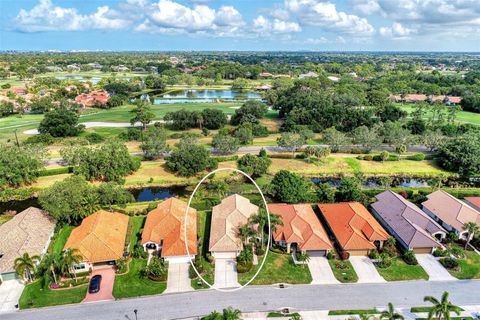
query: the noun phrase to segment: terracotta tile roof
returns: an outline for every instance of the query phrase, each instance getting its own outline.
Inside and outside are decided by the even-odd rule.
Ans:
[[[247,223],[249,218],[259,212],[259,208],[255,205],[251,204],[249,200],[239,195],[235,194],[223,199],[219,205],[213,207],[212,213],[211,230],[210,234],[209,251],[217,251],[226,252],[242,250],[243,246],[239,234],[239,228]]]
[[[432,235],[438,232],[446,233],[447,232],[430,217],[416,206],[398,194],[389,190],[376,195],[377,202],[373,203],[372,207],[387,226],[393,230],[400,239],[409,249],[420,248],[434,248],[442,246]]]
[[[148,213],[142,236],[142,245],[148,242],[153,242],[158,244],[162,241],[162,251],[161,253],[163,257],[179,256],[183,256],[187,255],[185,244],[184,226],[187,203],[175,198],[169,198],[161,203],[153,210]],[[197,211],[190,207],[189,212],[187,230],[188,248],[191,255],[197,254]]]
[[[277,230],[273,234],[274,240],[277,241],[283,240],[289,243],[296,242],[301,250],[330,250],[333,248],[329,240],[328,236],[312,208],[310,204],[297,204],[293,205],[280,203],[281,204],[269,204],[268,207],[270,212],[280,216],[283,222],[283,226],[277,226]]]
[[[120,259],[123,255],[128,224],[129,216],[119,213],[100,210],[85,218],[80,225],[73,230],[65,245],[65,249],[72,248],[78,249],[80,253],[86,261],[92,263],[110,261]]]
[[[13,272],[14,260],[25,252],[31,255],[41,255],[45,248],[54,230],[56,222],[46,212],[34,207],[30,207],[14,216],[13,218],[0,226],[0,254],[4,254],[0,259],[0,273],[9,272]]]
[[[467,222],[475,222],[480,225],[480,212],[476,210],[472,207],[442,190],[438,190],[427,196],[428,200],[422,203],[423,207],[427,209],[441,220],[459,231],[463,231],[463,225]]]
[[[480,211],[480,197],[465,197],[464,200],[466,200],[472,207],[478,211],[479,209]]]
[[[366,250],[375,248],[373,242],[377,240],[384,241],[388,239],[389,235],[360,202],[348,202],[346,203],[324,204],[318,204],[323,215],[330,226],[340,245],[345,250]]]

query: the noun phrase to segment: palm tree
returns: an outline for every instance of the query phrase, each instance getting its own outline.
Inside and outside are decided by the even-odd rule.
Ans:
[[[21,257],[16,258],[14,261],[14,268],[17,274],[30,283],[33,279],[33,272],[35,269],[36,262],[37,264],[40,259],[40,257],[36,255],[32,256],[31,257],[28,253],[24,253]]]
[[[467,239],[467,240],[465,244],[465,249],[467,249],[467,247],[472,239],[480,232],[480,227],[474,222],[468,222],[463,225],[463,229],[468,232]]]
[[[308,263],[310,260],[310,255],[306,252],[300,252],[300,256],[299,254],[298,259],[301,262],[305,262],[302,264],[302,268],[304,268],[305,267],[305,263]]]
[[[396,312],[392,303],[388,303],[388,309],[382,312],[380,316],[380,320],[403,320],[404,318],[402,315]]]
[[[308,162],[310,163],[311,161],[311,157],[316,155],[316,150],[315,148],[311,146],[307,146],[304,150],[304,153],[306,157]]]
[[[277,226],[283,226],[283,222],[281,216],[279,215],[274,214],[270,213],[270,229],[271,233],[273,233],[277,231]],[[273,245],[273,241],[271,241],[270,244],[271,248]]]
[[[446,290],[442,295],[441,301],[437,300],[434,296],[428,296],[424,297],[424,301],[432,303],[433,307],[431,309],[428,314],[428,319],[430,320],[434,318],[434,317],[439,320],[449,320],[451,319],[450,315],[453,311],[457,316],[460,315],[460,312],[462,309],[454,305],[448,300],[449,294]]]
[[[79,264],[83,259],[83,257],[82,257],[77,249],[67,249],[62,251],[61,255],[60,264],[60,270],[61,270],[63,274],[68,274],[72,278],[76,279],[75,272],[73,272],[73,269],[74,265]]]
[[[208,315],[202,318],[202,320],[219,320],[223,319],[223,315],[216,311],[213,311]]]
[[[51,253],[53,254],[48,254],[44,256],[43,261],[42,261],[46,270],[50,269],[51,272],[53,277],[54,283],[57,283],[56,270],[60,264],[60,255],[56,253]]]
[[[249,238],[256,235],[256,231],[249,225],[245,225],[239,228],[239,232],[240,238],[241,238],[244,245],[246,245],[248,241]]]
[[[233,309],[232,307],[227,307],[229,308],[223,309],[223,319],[226,320],[240,320],[241,318],[241,311],[237,309]]]
[[[249,222],[252,225],[258,225],[257,231],[259,230],[260,232],[261,246],[262,250],[264,246],[264,229],[266,222],[266,213],[265,215],[263,209],[261,209],[259,213],[255,215],[250,217]]]

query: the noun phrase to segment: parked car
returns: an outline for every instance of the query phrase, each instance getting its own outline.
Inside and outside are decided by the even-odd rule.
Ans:
[[[100,290],[100,286],[102,277],[101,275],[96,275],[91,278],[89,286],[89,293],[96,293]]]

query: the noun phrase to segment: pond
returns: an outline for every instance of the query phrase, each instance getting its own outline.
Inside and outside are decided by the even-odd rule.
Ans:
[[[90,82],[94,84],[97,84],[101,79],[102,78],[94,77],[87,77],[79,75],[66,75],[62,76],[57,76],[54,78],[61,80],[77,80],[81,82]]]
[[[410,188],[426,188],[430,187],[429,182],[433,179],[423,178],[413,178],[393,177],[391,187]],[[473,178],[466,179],[454,178],[453,177],[446,180],[443,184],[444,186],[449,187],[473,187],[477,188],[480,187],[480,180]],[[362,188],[368,189],[383,188],[379,178],[375,177],[371,177],[362,182]],[[334,187],[339,187],[340,178],[319,177],[318,178],[314,178],[310,179],[316,184],[321,183],[327,183]]]
[[[156,104],[190,103],[201,103],[216,102],[220,101],[225,102],[243,102],[247,100],[260,100],[262,97],[259,93],[251,91],[233,90],[228,89],[224,90],[208,90],[177,90],[154,98],[153,103]]]
[[[171,197],[182,196],[186,195],[186,187],[180,186],[173,186],[171,187],[149,187],[134,189],[129,189],[129,191],[134,197],[136,202],[142,202],[159,200],[163,200]]]

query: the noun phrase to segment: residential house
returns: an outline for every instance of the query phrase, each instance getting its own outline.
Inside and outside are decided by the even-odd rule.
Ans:
[[[97,266],[111,265],[124,256],[126,236],[127,232],[129,216],[119,213],[100,210],[85,218],[80,225],[73,230],[68,239],[65,245],[64,249],[77,249],[84,260],[73,268],[75,272],[84,272],[92,269]]]
[[[260,76],[258,77],[269,78],[273,77],[273,74],[269,72],[262,72],[258,75]]]
[[[455,232],[460,238],[466,238],[469,234],[463,229],[463,225],[468,222],[474,222],[480,225],[480,211],[476,210],[465,202],[463,202],[442,190],[438,190],[427,196],[428,200],[422,203],[423,210],[442,226],[449,231]]]
[[[412,250],[417,253],[431,253],[437,248],[442,247],[440,242],[446,235],[446,231],[428,215],[415,205],[398,194],[388,190],[381,193],[376,196],[377,201],[371,205],[373,214],[381,223],[395,238],[400,246],[405,250]]]
[[[0,281],[3,282],[17,278],[14,268],[14,263],[15,259],[27,253],[31,256],[37,255],[41,256],[47,251],[50,241],[53,235],[56,223],[46,212],[34,207],[29,208],[17,214],[10,220],[0,226]]]
[[[384,243],[390,236],[372,215],[367,210],[360,202],[346,202],[345,203],[325,204],[318,204],[321,212],[330,229],[333,233],[341,250],[347,252],[351,255],[367,255],[372,250],[382,248]]]
[[[220,204],[213,207],[212,212],[209,246],[209,250],[214,257],[233,258],[237,256],[243,249],[243,244],[240,235],[239,229],[248,223],[250,217],[259,213],[259,207],[251,203],[248,199],[236,194],[234,194],[222,200]]]
[[[258,86],[254,89],[257,91],[270,91],[272,89],[272,85],[267,84],[263,84],[263,85]]]
[[[327,78],[332,81],[335,82],[339,82],[340,80],[340,78],[335,76],[328,76]]]
[[[268,205],[269,212],[273,214],[279,215],[284,225],[278,225],[273,233],[273,240],[276,244],[287,248],[287,252],[290,253],[291,249],[318,255],[326,255],[327,252],[333,249],[333,247],[326,232],[312,208],[310,204],[290,204],[279,203]]]
[[[480,197],[465,197],[464,200],[465,202],[475,209],[475,210],[480,211]]]
[[[186,228],[186,233],[188,248],[188,253],[185,241],[185,218],[188,204],[176,198],[172,197],[162,202],[153,210],[148,213],[142,235],[141,243],[145,250],[154,250],[159,252],[161,257],[163,257],[170,262],[187,262],[195,257],[197,253],[197,212],[194,208],[189,208]]]
[[[311,71],[305,74],[301,74],[299,75],[299,79],[316,78],[318,78],[318,74],[314,72]]]
[[[75,101],[80,104],[84,107],[92,107],[96,105],[105,105],[108,103],[110,96],[107,91],[101,90],[100,91],[96,91],[89,93],[84,93],[79,95],[75,97]]]

